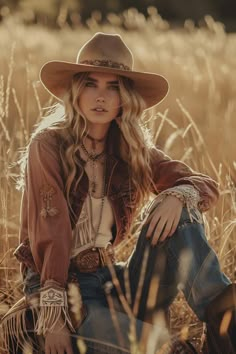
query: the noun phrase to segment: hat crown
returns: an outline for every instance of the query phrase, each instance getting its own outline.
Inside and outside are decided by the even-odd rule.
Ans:
[[[87,64],[96,65],[109,66],[113,67],[118,66],[122,67],[126,70],[133,70],[133,56],[130,50],[123,41],[120,35],[116,34],[107,34],[98,32],[87,42],[83,46],[80,50],[77,57],[77,64]]]

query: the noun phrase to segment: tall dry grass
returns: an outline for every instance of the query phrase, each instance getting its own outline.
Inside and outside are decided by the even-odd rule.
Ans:
[[[59,59],[74,61],[79,47],[97,31],[114,32],[120,33],[135,55],[135,68],[139,70],[158,72],[167,77],[170,83],[170,93],[166,100],[147,114],[148,123],[158,145],[174,158],[181,159],[195,169],[210,175],[219,182],[221,195],[218,205],[206,214],[206,226],[209,240],[218,254],[223,269],[233,281],[236,277],[235,252],[236,242],[236,203],[235,199],[236,163],[235,157],[236,107],[235,95],[236,91],[236,34],[225,34],[222,24],[214,22],[210,17],[206,18],[206,26],[198,29],[193,27],[192,22],[187,22],[184,28],[173,30],[155,14],[147,20],[135,13],[127,15],[126,21],[130,30],[126,31],[120,26],[118,17],[110,15],[109,24],[103,25],[98,23],[95,16],[88,24],[88,28],[80,27],[72,29],[65,27],[59,31],[49,30],[40,26],[24,26],[12,17],[0,25],[0,153],[0,313],[1,316],[13,302],[21,296],[22,286],[18,264],[11,253],[18,241],[20,194],[14,187],[19,168],[11,164],[18,159],[18,154],[28,141],[33,125],[40,120],[45,106],[51,105],[52,101],[38,81],[38,73],[41,66],[47,60]],[[198,345],[203,328],[180,295],[171,308],[172,318],[171,323],[173,331],[190,330],[190,335]],[[129,239],[123,254],[124,258],[130,251],[133,240]],[[135,29],[131,29],[135,22]]]

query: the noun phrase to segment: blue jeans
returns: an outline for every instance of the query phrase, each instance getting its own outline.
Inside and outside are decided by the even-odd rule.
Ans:
[[[190,221],[187,209],[183,208],[179,224],[173,236],[153,247],[146,235],[148,224],[143,227],[139,236],[137,244],[127,263],[115,264],[116,275],[125,294],[125,287],[124,272],[128,270],[131,295],[131,301],[133,305],[138,288],[140,275],[146,249],[148,253],[147,263],[136,324],[137,336],[139,336],[148,312],[146,308],[150,284],[153,276],[159,276],[159,289],[155,300],[155,309],[167,309],[174,299],[179,289],[182,290],[189,305],[201,321],[205,321],[205,310],[208,304],[231,282],[220,269],[219,263],[216,255],[208,243],[205,234],[203,224]],[[116,312],[116,317],[119,329],[114,326],[104,290],[104,286],[112,280],[108,268],[104,267],[93,273],[77,273],[82,298],[88,309],[88,315],[78,331],[79,335],[95,340],[90,347],[100,341],[127,348],[120,351],[114,347],[114,353],[126,353],[129,347],[129,335],[130,319],[120,306]],[[25,292],[29,294],[37,290],[36,274],[29,271],[25,279]],[[113,286],[111,294],[116,303],[116,291]],[[110,348],[100,352],[105,353],[112,352]]]

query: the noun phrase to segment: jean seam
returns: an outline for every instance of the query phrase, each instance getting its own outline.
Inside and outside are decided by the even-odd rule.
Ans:
[[[187,301],[187,303],[190,297],[191,292],[192,293],[193,284],[195,284],[195,282],[201,270],[204,265],[204,264],[208,257],[211,252],[211,250],[210,250],[204,261],[201,266],[193,282],[192,286],[190,286],[190,283],[187,278],[187,283],[190,290],[189,289],[189,293],[188,297],[185,297]],[[177,257],[175,253],[172,250],[170,246],[167,247],[167,248],[169,255],[169,257],[173,257],[172,258],[178,265],[178,266],[182,264],[179,261],[179,257]],[[194,221],[190,223],[186,223],[188,224],[184,226],[186,227],[191,226],[194,224],[200,224],[195,221]],[[177,234],[176,237],[178,237]],[[175,237],[174,235],[173,237]]]
[[[213,251],[210,249],[207,255],[198,272],[195,277],[191,287],[190,288],[189,294],[187,298],[186,299],[188,302],[191,296],[193,297],[192,294],[192,289],[193,289],[198,277],[202,270],[209,257],[212,255]]]

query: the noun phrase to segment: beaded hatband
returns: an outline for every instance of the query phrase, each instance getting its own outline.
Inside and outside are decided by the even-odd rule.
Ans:
[[[85,60],[80,62],[80,64],[84,64],[98,66],[113,68],[118,69],[129,71],[132,69],[128,66],[124,64],[111,61],[112,60],[101,60],[97,59],[95,60]]]

